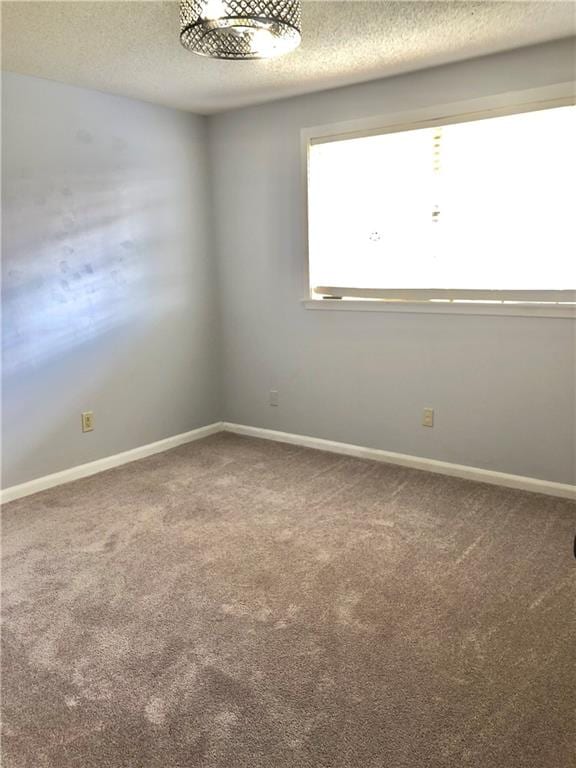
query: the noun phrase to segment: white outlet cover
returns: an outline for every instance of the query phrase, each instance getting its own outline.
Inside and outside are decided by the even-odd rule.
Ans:
[[[423,412],[422,425],[426,427],[434,427],[434,410],[431,408],[425,408]]]

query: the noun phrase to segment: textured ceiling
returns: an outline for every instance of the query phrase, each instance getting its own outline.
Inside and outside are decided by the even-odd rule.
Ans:
[[[429,1],[333,2],[303,2],[303,44],[296,52],[275,60],[244,62],[206,60],[184,50],[179,43],[179,11],[177,2],[134,1],[112,2],[40,2],[2,2],[2,60],[4,69],[88,87],[206,114],[251,104],[367,80],[576,34],[576,4],[562,0],[518,2]]]

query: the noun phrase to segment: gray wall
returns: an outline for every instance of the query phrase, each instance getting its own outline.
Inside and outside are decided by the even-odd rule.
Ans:
[[[206,118],[11,73],[3,75],[3,488],[223,419],[564,482],[574,482],[575,341],[573,321],[552,319],[309,311],[300,304],[306,262],[300,171],[300,130],[304,127],[427,106],[566,81],[574,74],[574,53],[571,44],[562,42]],[[80,431],[80,411],[94,410],[97,429],[85,436]],[[419,426],[424,406],[437,409],[434,430]],[[280,389],[280,408],[267,405],[270,388]]]
[[[305,127],[451,102],[568,81],[574,74],[573,43],[564,41],[418,73],[241,110],[210,118],[210,129],[223,333],[224,418],[229,421],[315,436],[556,481],[575,482],[574,451],[574,323],[569,319],[398,314],[306,310],[300,303],[305,267],[305,245],[300,170],[300,130]],[[436,408],[436,425],[433,430],[420,427],[421,409],[427,405]],[[267,397],[270,387],[280,390],[280,408],[269,407]]]
[[[3,74],[3,298],[4,326],[3,451],[4,487],[145,444],[213,422],[219,418],[217,326],[214,268],[208,232],[206,139],[206,120],[189,114],[30,77]],[[95,414],[95,432],[81,434],[80,411],[92,409]]]

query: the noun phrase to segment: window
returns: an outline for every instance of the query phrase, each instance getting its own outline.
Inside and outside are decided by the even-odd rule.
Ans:
[[[503,115],[466,116],[391,128],[376,135],[326,136],[311,139],[308,148],[308,195],[310,297],[321,300],[376,300],[389,302],[470,303],[565,307],[576,305],[576,259],[574,240],[576,157],[576,107],[567,105]]]

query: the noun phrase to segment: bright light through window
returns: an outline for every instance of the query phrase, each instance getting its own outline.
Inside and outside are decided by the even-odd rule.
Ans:
[[[567,106],[350,139],[312,143],[309,152],[309,263],[311,288],[330,286],[361,289],[516,291],[563,291],[576,289],[576,266],[574,240],[576,159],[576,107]]]

